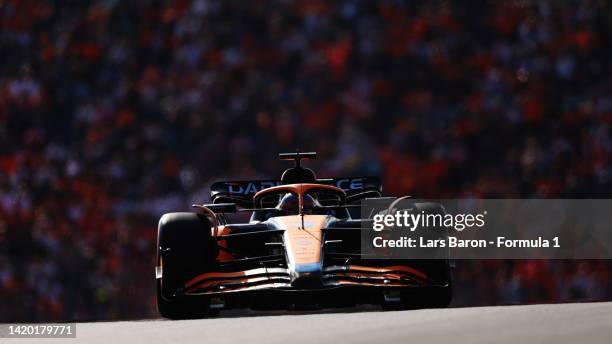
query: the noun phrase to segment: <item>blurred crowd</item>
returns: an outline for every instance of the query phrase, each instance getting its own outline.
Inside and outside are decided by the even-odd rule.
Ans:
[[[612,195],[611,135],[612,109],[612,49],[608,38],[612,28],[612,8],[605,0],[555,1],[351,1],[97,0],[0,0],[0,301],[0,321],[23,320],[113,319],[154,316],[153,268],[157,218],[164,212],[186,210],[191,203],[208,201],[207,189],[214,180],[275,177],[285,165],[276,159],[277,151],[318,150],[320,159],[309,164],[322,177],[345,175],[382,175],[386,193],[424,197],[607,198]],[[456,273],[457,305],[501,304],[612,299],[612,264],[608,261],[491,261],[459,261]]]

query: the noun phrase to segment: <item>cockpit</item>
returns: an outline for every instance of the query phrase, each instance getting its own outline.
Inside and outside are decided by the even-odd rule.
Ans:
[[[264,221],[268,218],[278,216],[303,215],[330,215],[339,218],[347,218],[349,215],[345,207],[341,207],[345,204],[345,195],[342,190],[331,186],[315,184],[292,184],[288,185],[283,185],[266,190],[255,195],[254,200],[254,211],[250,221]]]
[[[282,211],[290,213],[299,213],[299,197],[294,194],[289,192],[282,196],[276,208]],[[302,202],[302,206],[305,213],[310,212],[316,208],[322,207],[320,203],[312,196],[307,194],[303,196]]]

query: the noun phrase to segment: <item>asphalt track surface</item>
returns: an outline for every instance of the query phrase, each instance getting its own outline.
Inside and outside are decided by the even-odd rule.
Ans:
[[[300,313],[291,312],[279,314],[261,313],[232,315],[211,319],[172,321],[163,319],[133,321],[77,323],[77,339],[12,339],[0,338],[0,342],[27,343],[31,342],[94,343],[212,343],[216,344],[231,343],[267,344],[282,343],[366,343],[370,344],[403,343],[523,343],[612,343],[612,302],[598,303],[512,306],[416,310],[406,311],[348,310]]]

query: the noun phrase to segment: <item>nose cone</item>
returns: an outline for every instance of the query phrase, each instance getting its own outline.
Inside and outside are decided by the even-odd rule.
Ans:
[[[315,287],[321,285],[322,256],[321,251],[322,230],[327,220],[327,216],[323,215],[307,215],[303,217],[296,214],[296,216],[286,216],[274,218],[273,222],[277,227],[285,230],[283,236],[287,265],[291,277],[292,285],[297,287],[304,288]]]
[[[304,288],[309,288],[318,287],[322,286],[321,279],[321,263],[311,263],[309,264],[300,264],[296,265],[291,273],[291,285],[295,287]]]

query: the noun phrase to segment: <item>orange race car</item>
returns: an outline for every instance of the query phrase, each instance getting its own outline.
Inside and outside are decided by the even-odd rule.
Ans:
[[[212,205],[194,205],[196,212],[178,212],[164,214],[159,221],[156,264],[157,307],[161,315],[168,318],[185,318],[215,316],[223,309],[250,307],[254,309],[295,309],[350,306],[361,304],[379,304],[388,309],[431,307],[447,307],[452,297],[449,259],[375,259],[361,251],[362,234],[372,223],[371,216],[361,216],[360,203],[365,200],[391,201],[396,198],[382,197],[382,187],[378,178],[368,177],[317,179],[313,171],[300,165],[301,159],[314,159],[317,153],[305,153],[280,153],[280,159],[295,160],[295,166],[286,170],[278,180],[216,182],[211,187]],[[412,203],[412,207],[421,212],[444,211],[437,203]],[[248,215],[241,223],[229,223],[228,216]]]

